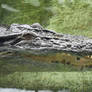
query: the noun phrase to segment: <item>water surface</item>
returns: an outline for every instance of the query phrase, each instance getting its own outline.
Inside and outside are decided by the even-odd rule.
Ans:
[[[35,90],[37,91],[33,90],[24,90],[13,88],[0,88],[0,92],[70,92],[67,90],[61,90],[57,91],[45,90]]]

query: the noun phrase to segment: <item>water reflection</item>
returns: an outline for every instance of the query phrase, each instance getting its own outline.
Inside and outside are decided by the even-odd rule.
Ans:
[[[68,90],[60,90],[57,92],[71,92]]]
[[[6,4],[1,4],[2,5],[0,6],[6,10],[13,12],[18,12],[20,11]]]
[[[56,11],[52,11],[52,3],[51,4],[50,0],[12,0],[14,1],[8,0],[10,1],[5,0],[1,0],[0,3],[0,24],[5,24],[9,25],[13,23],[26,24],[32,24],[37,22],[44,26],[47,26],[49,24],[49,20],[52,15],[53,17],[53,12],[54,12]],[[48,7],[51,7],[51,8],[48,9]],[[47,9],[45,9],[46,7]]]
[[[52,92],[54,91],[48,90],[40,90],[37,92]]]
[[[33,90],[22,90],[14,88],[0,88],[0,92],[69,92],[69,90],[60,90],[58,91],[54,90],[56,91],[46,90],[37,90],[39,91],[35,90],[37,91]]]
[[[0,92],[36,92],[34,90],[30,90],[30,91],[23,90],[12,88],[0,88]]]

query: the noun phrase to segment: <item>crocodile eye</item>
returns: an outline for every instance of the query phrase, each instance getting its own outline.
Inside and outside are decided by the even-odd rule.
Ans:
[[[75,58],[79,61],[80,59],[80,57]]]

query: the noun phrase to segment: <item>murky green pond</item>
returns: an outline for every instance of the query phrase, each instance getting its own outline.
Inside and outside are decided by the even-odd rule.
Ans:
[[[31,24],[37,22],[43,25],[44,26],[48,25],[49,22],[48,22],[50,18],[53,14],[54,11],[52,9],[52,5],[50,0],[11,0],[13,1],[9,0],[5,1],[4,0],[0,0],[0,6],[1,4],[0,11],[0,24],[8,24],[8,25],[12,23],[28,24]]]
[[[90,38],[92,38],[92,0],[0,0],[0,25],[4,24],[2,25],[8,26],[13,23],[25,24],[29,24],[30,25],[37,22],[41,24],[44,28],[54,30],[61,33],[77,35],[81,35],[86,36]],[[92,88],[92,71],[91,67],[90,69],[85,68],[80,71],[82,69],[79,67],[77,68],[70,66],[62,64],[57,64],[56,62],[51,64],[47,63],[37,63],[33,61],[29,64],[30,60],[22,57],[22,60],[17,54],[17,60],[16,57],[13,55],[12,57],[11,53],[8,53],[8,57],[4,54],[0,59],[0,86],[5,87],[10,87],[21,88],[25,89],[26,88],[31,89],[30,86],[30,85],[35,88],[35,84],[37,89],[39,85],[40,87],[44,88],[49,88],[48,89],[55,87],[59,89],[59,87],[62,88],[67,88],[73,90],[72,92],[92,92],[90,91]],[[34,90],[30,90],[10,89],[0,88],[0,92],[35,92]],[[67,90],[58,90],[54,91],[50,90],[44,90],[42,91],[36,90],[36,92],[70,92]],[[32,76],[30,72],[41,72],[44,71],[43,77],[42,74],[43,73],[35,75],[34,73]],[[61,73],[55,74],[54,73],[57,70]],[[15,72],[24,72],[23,74],[19,73],[18,74]],[[48,73],[44,76],[46,71],[48,71]],[[42,76],[42,78],[44,79],[40,80]],[[21,67],[20,69],[20,65],[22,65]],[[30,84],[34,84],[33,86]],[[29,72],[28,74],[25,73]],[[53,73],[50,73],[52,72],[53,70]],[[37,82],[38,84],[38,85],[36,84]],[[2,54],[1,52],[0,55]],[[21,62],[23,61],[24,63]],[[89,72],[90,70],[90,74]],[[49,74],[49,78],[48,76]]]
[[[90,37],[92,37],[92,31],[91,33],[92,25],[92,16],[91,18],[92,12],[91,13],[92,7],[92,1],[90,0],[57,0],[15,0],[0,0],[0,24],[5,24],[10,25],[12,23],[28,24],[32,24],[36,22],[40,23],[43,26],[49,29],[56,30],[54,31],[65,33],[67,34],[82,35]]]

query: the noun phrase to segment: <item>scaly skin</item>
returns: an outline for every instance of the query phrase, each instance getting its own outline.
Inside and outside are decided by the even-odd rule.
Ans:
[[[55,53],[55,54],[41,55],[25,54],[21,56],[23,56],[23,57],[32,59],[32,60],[45,62],[54,63],[58,63],[69,64],[74,66],[83,67],[88,67],[92,66],[92,56],[90,55],[91,56],[86,56],[82,57],[75,55],[64,53]]]

